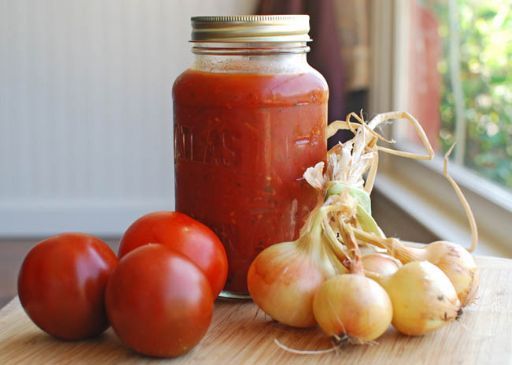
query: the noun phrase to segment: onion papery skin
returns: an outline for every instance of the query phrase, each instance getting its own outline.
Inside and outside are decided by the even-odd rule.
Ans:
[[[343,274],[330,278],[323,284],[315,295],[313,309],[317,323],[327,335],[337,337],[347,336],[352,342],[363,343],[371,341],[379,337],[386,331],[390,324],[393,316],[393,310],[391,301],[385,290],[375,281],[359,274]]]
[[[439,328],[458,317],[461,306],[454,287],[448,278],[438,267],[427,261],[415,261],[406,264],[390,277],[382,279],[381,283],[387,291],[393,305],[393,317],[392,324],[398,331],[406,335],[419,336]]]
[[[395,273],[402,265],[400,261],[392,256],[381,253],[373,253],[362,256],[362,263],[365,270],[374,273],[385,276],[389,276]]]
[[[298,245],[294,242],[274,244],[262,251],[251,264],[248,273],[248,290],[254,302],[266,313],[276,321],[294,327],[309,327],[317,325],[313,314],[313,302],[314,294],[326,279],[336,274],[322,248],[317,251],[312,251],[311,247]]]
[[[437,241],[428,245],[426,249],[429,257],[429,261],[440,268],[448,277],[454,286],[463,307],[471,303],[475,300],[479,285],[479,271],[473,256],[464,248],[456,244],[444,241]]]

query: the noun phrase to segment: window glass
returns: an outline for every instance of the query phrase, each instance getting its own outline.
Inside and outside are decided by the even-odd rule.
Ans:
[[[410,9],[408,47],[406,53],[409,60],[407,90],[408,109],[421,121],[437,151],[444,152],[456,141],[456,146],[452,157],[456,162],[505,187],[512,189],[512,2],[500,0],[441,0],[421,1],[417,0]],[[405,133],[409,140],[414,140],[413,133],[409,131]]]

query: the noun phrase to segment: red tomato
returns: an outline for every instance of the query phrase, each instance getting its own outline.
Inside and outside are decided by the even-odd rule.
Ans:
[[[44,331],[55,337],[66,340],[78,340],[100,335],[108,326],[104,303],[104,295],[108,277],[117,264],[117,258],[114,252],[102,240],[86,234],[74,233],[66,233],[49,238],[38,243],[27,255],[22,265],[18,279],[18,291],[21,304],[32,321]]]
[[[225,285],[228,271],[228,264],[225,250],[221,242],[214,232],[203,224],[182,213],[166,211],[149,213],[135,221],[127,230],[121,240],[119,251],[120,258],[137,247],[150,243],[160,243],[182,254],[188,258],[202,270],[210,283],[214,297],[218,295]]]
[[[213,306],[213,299],[210,285],[202,271],[184,256],[160,244],[150,244],[139,248],[122,258],[109,280],[106,292],[106,304],[108,316],[116,333],[124,343],[137,352],[147,355],[161,357],[178,356],[188,351],[199,342],[206,332],[211,321]]]

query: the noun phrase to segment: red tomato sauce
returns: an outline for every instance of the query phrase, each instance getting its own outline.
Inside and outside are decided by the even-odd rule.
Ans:
[[[245,74],[211,73],[188,70],[177,79],[173,88],[174,110],[175,184],[176,209],[206,224],[218,234],[227,251],[229,264],[229,273],[225,290],[240,294],[247,293],[246,276],[250,263],[260,251],[272,244],[295,239],[308,213],[317,202],[316,192],[302,178],[305,169],[324,159],[326,154],[327,86],[322,77],[312,72],[292,74]]]

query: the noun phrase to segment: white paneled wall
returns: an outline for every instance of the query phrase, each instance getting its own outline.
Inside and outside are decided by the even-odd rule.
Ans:
[[[189,18],[193,15],[218,15],[252,13],[256,0],[0,0],[0,236],[25,236],[50,234],[60,231],[75,230],[107,235],[119,235],[134,218],[153,209],[173,209],[172,138],[171,85],[176,76],[190,64],[192,56],[187,42],[190,34]]]

